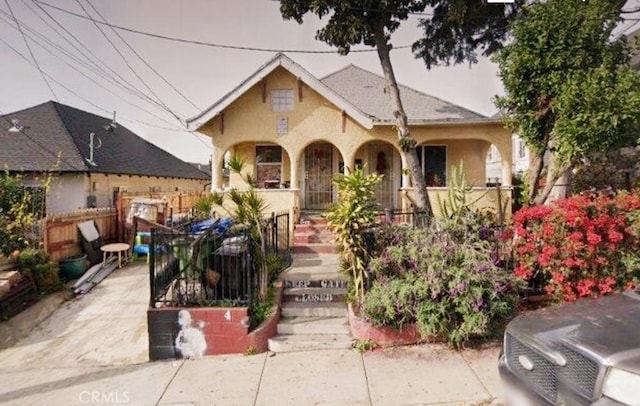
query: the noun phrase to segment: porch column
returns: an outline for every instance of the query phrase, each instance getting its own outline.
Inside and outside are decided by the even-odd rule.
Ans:
[[[300,161],[299,154],[290,154],[290,160],[291,158],[290,167],[290,187],[296,189],[300,189],[299,178],[300,166]]]
[[[214,145],[213,148],[211,158],[211,190],[214,191],[221,190],[222,186],[223,176],[222,169],[224,157],[224,151],[220,148]]]
[[[512,186],[512,169],[513,165],[512,152],[512,148],[510,143],[507,145],[498,145],[499,150],[502,160],[502,186]]]
[[[345,153],[342,154],[344,159],[344,174],[348,174],[349,172],[355,168],[355,152],[357,151],[348,151],[345,155]]]

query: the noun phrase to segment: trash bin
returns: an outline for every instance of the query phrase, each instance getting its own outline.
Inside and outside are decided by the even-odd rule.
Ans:
[[[224,239],[222,244],[219,248],[215,250],[210,259],[210,263],[213,271],[217,272],[220,276],[218,283],[214,292],[215,299],[243,300],[247,298],[249,293],[249,270],[250,264],[248,258],[248,242],[246,237],[234,237]]]

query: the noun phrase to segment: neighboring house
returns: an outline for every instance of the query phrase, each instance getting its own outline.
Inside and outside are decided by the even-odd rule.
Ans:
[[[384,78],[355,66],[350,65],[320,80],[283,54],[278,54],[224,97],[188,122],[190,127],[212,138],[212,189],[219,190],[223,187],[224,156],[235,152],[246,162],[248,172],[254,176],[272,211],[287,209],[296,214],[303,210],[323,210],[336,200],[337,194],[332,182],[333,176],[356,166],[364,166],[367,171],[385,175],[375,194],[382,207],[408,209],[411,205],[412,188],[404,154],[399,149],[391,99],[387,92]],[[450,182],[450,167],[464,161],[467,182],[483,190],[486,182],[485,158],[490,147],[493,143],[504,156],[511,157],[511,134],[505,130],[498,119],[492,119],[404,86],[400,86],[403,103],[409,120],[411,135],[417,142],[417,149],[434,207],[436,193],[445,193]],[[507,159],[502,166],[503,179],[511,179],[511,162]],[[244,187],[238,176],[231,174],[229,182],[230,187]]]
[[[524,140],[517,135],[515,133],[512,137],[513,154],[512,161],[512,172],[515,174],[522,174],[529,168],[529,159],[530,155],[529,150]],[[502,159],[500,154],[495,145],[492,145],[487,154],[486,168],[487,182],[490,183],[502,182]]]
[[[0,133],[0,166],[14,173],[21,173],[24,177],[26,186],[39,188],[46,172],[54,174],[49,192],[46,197],[46,209],[48,214],[66,212],[89,207],[114,207],[114,194],[120,191],[136,192],[188,191],[201,191],[210,185],[210,176],[138,136],[120,124],[115,123],[110,119],[54,102],[50,101],[39,105],[5,115],[1,120]],[[12,119],[15,125],[10,129]]]

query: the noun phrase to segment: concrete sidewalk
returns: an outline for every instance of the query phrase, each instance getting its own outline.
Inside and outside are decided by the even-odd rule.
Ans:
[[[218,356],[194,360],[182,360],[148,363],[146,315],[149,287],[147,266],[135,263],[117,271],[86,295],[66,302],[27,336],[10,348],[0,351],[0,405],[84,405],[93,404],[164,405],[487,405],[503,394],[497,370],[498,344],[479,350],[452,351],[441,345],[425,345],[402,347],[363,353],[353,350],[331,350],[273,354]],[[329,256],[317,258],[320,262],[332,260]]]
[[[169,405],[425,405],[487,405],[502,394],[496,368],[498,348],[457,353],[432,344],[370,352],[362,354],[354,350],[334,350],[277,354],[242,355],[209,357],[197,360],[160,362],[114,367],[60,367],[53,365],[31,369],[27,367],[10,371],[3,369],[0,373],[0,402],[13,405],[71,405],[94,404]]]

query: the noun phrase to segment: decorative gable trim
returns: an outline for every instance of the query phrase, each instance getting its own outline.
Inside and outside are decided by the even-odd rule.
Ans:
[[[374,124],[373,118],[364,113],[332,90],[298,64],[293,61],[284,54],[279,53],[234,89],[214,104],[196,116],[187,120],[186,123],[188,128],[194,130],[198,130],[209,121],[221,113],[232,103],[265,78],[278,67],[283,67],[301,82],[307,85],[326,99],[342,110],[360,124],[367,129],[372,129]],[[299,98],[301,93],[299,85]]]

